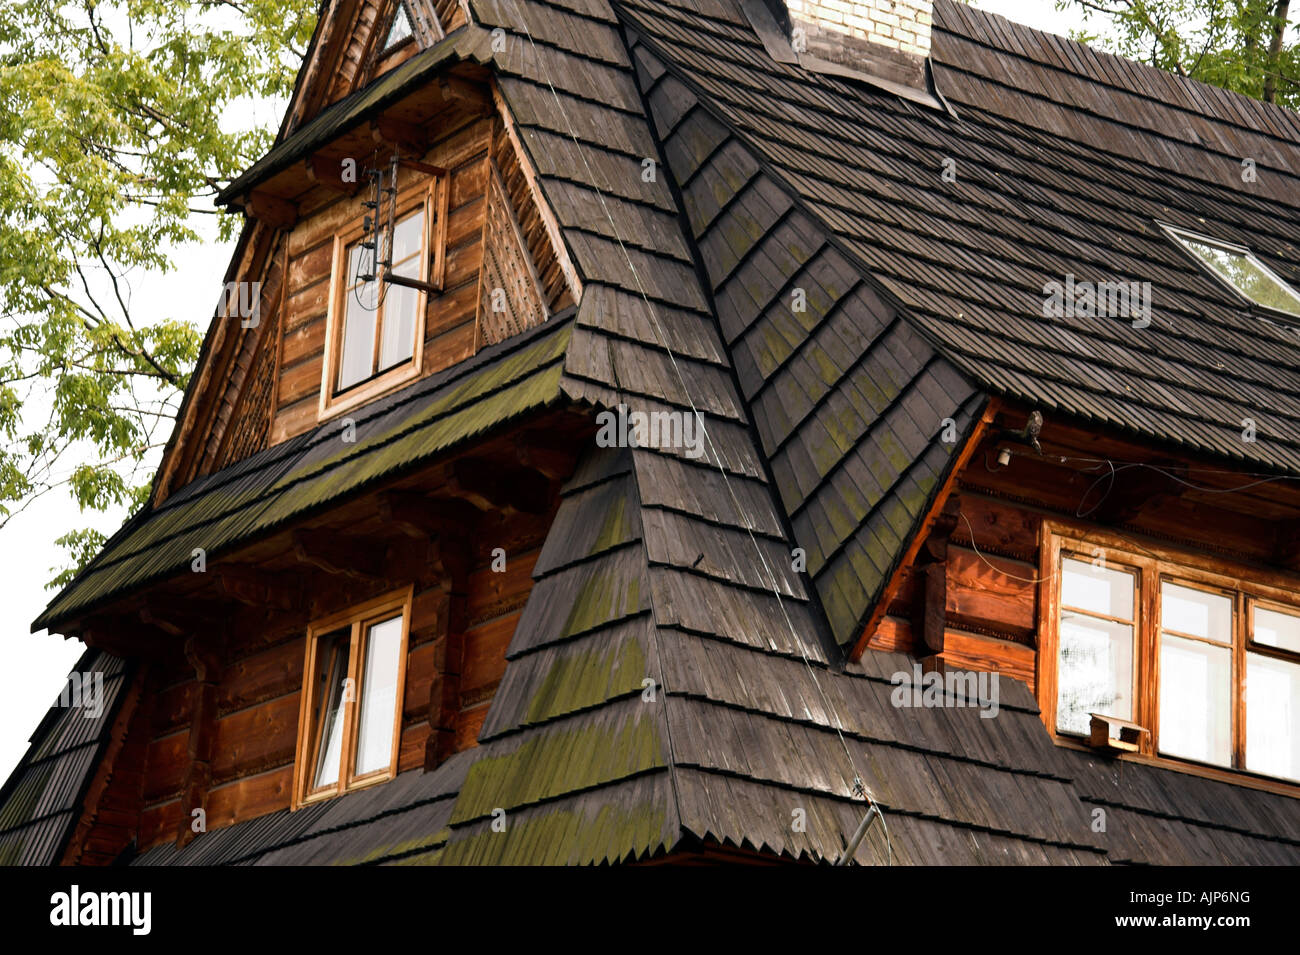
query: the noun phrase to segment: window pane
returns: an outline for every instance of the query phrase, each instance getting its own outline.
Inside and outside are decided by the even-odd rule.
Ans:
[[[1131,572],[1102,567],[1083,560],[1064,558],[1062,562],[1062,584],[1061,601],[1062,605],[1129,620],[1133,620],[1135,579]]]
[[[384,45],[385,50],[412,35],[413,31],[404,7],[400,5],[393,21]]]
[[[415,213],[397,221],[394,230],[391,262],[396,265],[423,251],[424,211],[422,206]],[[418,278],[418,268],[402,273]]]
[[[1252,254],[1225,248],[1175,232],[1176,237],[1210,269],[1218,274],[1251,300],[1259,304],[1300,316],[1300,295]]]
[[[344,324],[339,365],[338,390],[343,390],[369,377],[372,373],[376,311],[376,282],[368,282],[345,289],[343,302]],[[358,261],[358,252],[355,246],[349,258],[354,264]],[[355,270],[349,282],[355,281]]]
[[[1091,713],[1095,712],[1125,720],[1132,719],[1133,654],[1133,631],[1131,626],[1094,618],[1062,610],[1059,643],[1057,726],[1059,732],[1088,734]]]
[[[1293,652],[1300,653],[1300,617],[1294,615],[1259,607],[1253,607],[1253,640],[1261,644]]]
[[[1232,600],[1224,595],[1194,589],[1167,582],[1162,582],[1161,593],[1161,625],[1163,629],[1211,639],[1228,644],[1232,643]]]
[[[1231,766],[1231,649],[1164,634],[1161,639],[1159,748],[1161,753],[1223,766]]]
[[[316,722],[319,727],[317,756],[312,786],[313,790],[338,783],[344,716],[344,705],[347,701],[346,685],[350,652],[350,630],[343,629],[320,639],[317,652]]]
[[[414,349],[415,327],[420,294],[418,290],[398,285],[389,284],[387,288],[383,312],[383,325],[380,355],[380,370],[394,366],[412,358]]]
[[[370,626],[366,641],[364,670],[360,691],[360,716],[357,740],[355,774],[360,775],[388,768],[391,761],[397,686],[400,664],[402,617],[398,617]]]
[[[1300,665],[1255,654],[1248,654],[1246,681],[1246,768],[1251,771],[1300,781]]]

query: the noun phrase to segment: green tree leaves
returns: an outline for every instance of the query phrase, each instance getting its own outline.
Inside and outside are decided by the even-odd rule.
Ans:
[[[84,509],[143,502],[150,472],[168,436],[219,289],[218,276],[195,276],[195,294],[163,314],[143,314],[133,303],[133,287],[171,269],[174,250],[199,239],[201,217],[213,217],[205,231],[229,240],[240,223],[211,205],[216,192],[269,147],[275,131],[248,123],[251,104],[286,99],[315,23],[317,0],[110,0],[61,5],[42,0],[0,0],[0,438],[0,525],[45,492],[64,487]],[[62,538],[77,566],[93,555],[97,534],[78,530]]]
[[[1294,109],[1300,109],[1300,25],[1291,10],[1300,0],[1058,0],[1058,10],[1075,4],[1088,20],[1099,16],[1111,28],[1105,35],[1081,34],[1075,38],[1180,75]]]

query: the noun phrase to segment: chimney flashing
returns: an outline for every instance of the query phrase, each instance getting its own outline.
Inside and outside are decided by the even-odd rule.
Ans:
[[[742,0],[741,7],[769,56],[778,62],[799,66],[810,71],[861,82],[926,107],[942,111],[956,117],[955,112],[935,87],[928,57],[900,53],[859,38],[844,35],[840,37],[843,54],[832,60],[804,50],[796,50],[791,40],[794,25],[783,0]]]

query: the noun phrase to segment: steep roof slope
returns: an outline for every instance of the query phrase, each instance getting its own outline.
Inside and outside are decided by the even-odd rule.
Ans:
[[[83,797],[112,734],[115,719],[128,690],[131,669],[123,659],[89,648],[70,671],[69,680],[77,679],[78,684],[68,684],[31,735],[29,748],[0,791],[0,865],[50,865],[59,863],[68,838],[80,818]]]
[[[744,144],[641,43],[632,47],[647,102],[682,201],[744,398],[797,543],[806,552],[807,566],[838,644],[851,646],[950,466],[958,440],[970,431],[984,396],[932,348],[896,307],[882,299],[870,277],[838,249],[829,230],[802,208]]]

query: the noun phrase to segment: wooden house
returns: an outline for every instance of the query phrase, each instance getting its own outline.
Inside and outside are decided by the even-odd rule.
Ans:
[[[40,864],[810,862],[953,864],[1300,863],[1300,116],[941,0],[327,0],[275,146],[221,195],[247,219],[151,498],[33,624],[87,644],[74,676],[83,706],[63,692],[0,794],[0,861]],[[847,851],[871,801],[885,820]]]

